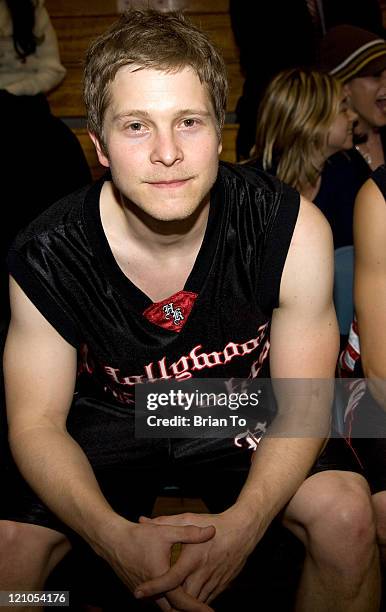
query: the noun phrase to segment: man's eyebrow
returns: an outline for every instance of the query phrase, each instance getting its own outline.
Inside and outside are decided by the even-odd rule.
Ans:
[[[150,114],[146,111],[137,109],[131,109],[129,110],[121,112],[123,113],[118,113],[113,116],[113,121],[119,121],[123,120],[128,117],[139,117],[149,118]]]
[[[138,109],[130,109],[114,115],[112,120],[115,122],[124,120],[129,117],[151,119],[151,114],[146,111]],[[203,109],[194,109],[189,108],[178,110],[173,117],[178,118],[187,115],[196,115],[204,117],[208,117],[212,114],[208,111]]]
[[[207,117],[205,116],[209,116],[212,114],[208,111],[203,109],[196,109],[188,108],[186,109],[179,110],[177,114],[176,112],[176,117],[178,117],[186,115],[197,115]]]

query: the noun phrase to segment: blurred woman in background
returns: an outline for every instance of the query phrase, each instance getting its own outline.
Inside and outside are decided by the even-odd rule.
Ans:
[[[313,201],[320,190],[325,163],[330,156],[343,149],[349,149],[353,146],[352,135],[356,115],[348,106],[343,89],[338,80],[326,74],[311,70],[291,69],[280,73],[270,82],[263,97],[258,113],[256,142],[253,152],[253,158],[249,162],[262,168],[298,190],[303,195]]]

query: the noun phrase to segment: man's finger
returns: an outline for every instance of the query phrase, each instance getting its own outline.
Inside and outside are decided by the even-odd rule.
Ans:
[[[146,597],[152,597],[168,591],[171,591],[179,586],[183,581],[185,577],[181,575],[180,570],[175,570],[175,565],[170,569],[167,573],[138,585],[134,592],[135,597],[139,599]]]
[[[184,591],[181,587],[180,587],[165,594],[172,607],[178,610],[182,610],[188,612],[213,612],[212,608],[202,601],[200,601]]]
[[[184,515],[174,515],[160,516],[151,518],[144,516],[139,516],[139,523],[143,524],[148,523],[148,524],[167,525],[188,525],[193,524],[191,520],[187,520]]]
[[[209,540],[214,537],[216,530],[214,526],[210,525],[206,527],[201,527],[192,525],[182,526],[177,526],[171,525],[169,526],[165,526],[165,530],[167,528],[169,532],[173,542],[190,543],[198,543],[205,542]]]
[[[197,597],[200,601],[209,603],[211,601],[224,590],[225,586],[224,587],[220,586],[215,582],[210,579],[203,585],[199,594],[197,594]]]
[[[175,517],[159,517],[152,519],[142,516],[138,519],[141,524],[149,524],[162,526],[176,529],[175,534],[179,539],[175,541],[186,543],[195,543],[204,542],[212,538],[215,534],[215,526],[212,525],[202,526],[195,525],[188,521],[188,519],[177,516]]]
[[[196,561],[193,565],[190,559],[180,557],[170,568],[167,572],[150,580],[144,582],[138,585],[134,592],[135,598],[152,597],[157,596],[180,587],[186,578],[195,570]]]
[[[154,524],[156,521],[156,519],[152,519],[152,518],[141,515],[138,520],[139,520],[139,523],[149,523]]]
[[[156,598],[156,603],[162,611],[163,612],[172,612],[173,609],[171,605],[167,599],[165,598],[167,597]]]

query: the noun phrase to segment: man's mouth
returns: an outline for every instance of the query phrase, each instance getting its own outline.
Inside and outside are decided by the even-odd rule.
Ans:
[[[182,186],[186,185],[189,180],[192,180],[189,178],[185,178],[183,179],[173,179],[169,180],[153,181],[148,181],[148,185],[149,184],[153,187],[162,189],[162,188],[166,189],[184,187]]]

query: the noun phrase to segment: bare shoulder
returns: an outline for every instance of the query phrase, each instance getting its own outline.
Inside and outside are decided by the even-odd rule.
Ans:
[[[273,376],[285,377],[329,377],[333,375],[338,351],[338,331],[332,296],[334,269],[334,253],[331,229],[327,221],[317,207],[308,200],[301,198],[299,214],[283,271],[280,287],[279,307],[273,312],[271,331],[271,352],[270,356],[271,372]],[[288,360],[289,347],[291,352],[297,358]]]
[[[383,225],[386,219],[386,204],[384,196],[375,182],[370,178],[362,186],[357,195],[355,203],[354,216],[354,224],[369,223],[367,222],[376,224],[380,221]]]
[[[4,354],[4,372],[8,420],[11,431],[35,424],[42,418],[48,415],[64,423],[72,399],[76,376],[77,352],[49,323],[28,298],[15,281],[11,279],[10,286],[11,307],[12,313]]]
[[[374,270],[374,263],[378,268],[381,262],[383,267],[386,268],[386,251],[385,247],[386,239],[386,202],[384,197],[378,186],[372,179],[368,179],[357,194],[354,212],[354,238],[356,265],[361,264],[367,265],[370,270]]]
[[[299,301],[316,299],[317,294],[321,299],[329,300],[332,291],[333,273],[333,244],[331,228],[328,222],[316,206],[305,198],[301,197],[299,214],[289,249],[283,272],[280,291],[280,306],[284,305],[289,302],[299,305]]]
[[[369,199],[373,200],[374,198],[378,202],[384,202],[384,198],[379,188],[374,180],[370,176],[364,183],[358,192],[356,199],[356,205],[361,205]]]
[[[294,247],[307,249],[308,248],[319,247],[329,250],[332,244],[332,235],[330,226],[327,220],[321,211],[309,200],[301,196],[299,213],[292,240],[290,249]]]
[[[7,345],[12,340],[22,343],[25,351],[28,347],[37,346],[42,354],[45,348],[56,350],[59,355],[61,353],[71,355],[76,354],[76,349],[67,342],[45,318],[23,291],[14,279],[10,278],[10,292],[11,318],[7,341]]]

